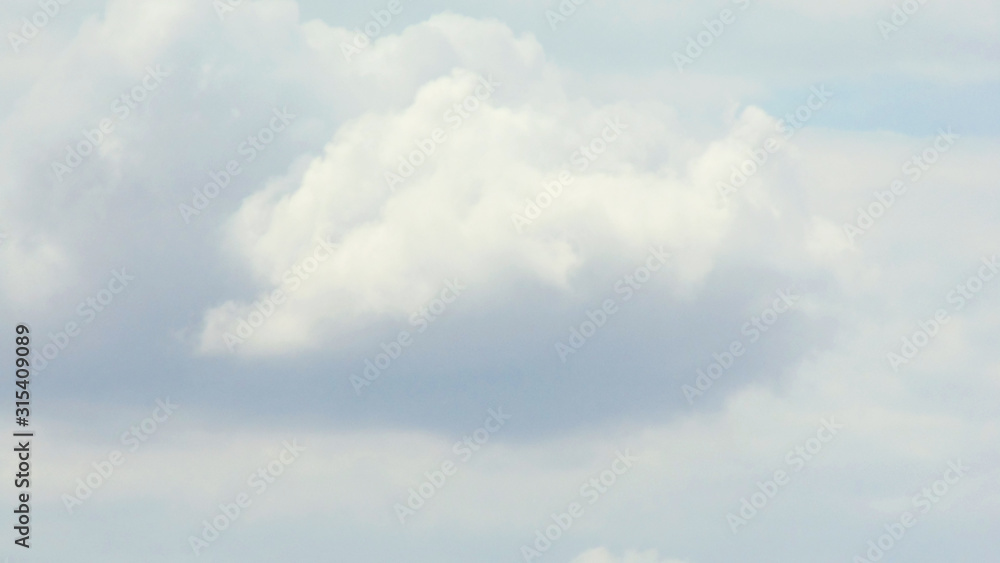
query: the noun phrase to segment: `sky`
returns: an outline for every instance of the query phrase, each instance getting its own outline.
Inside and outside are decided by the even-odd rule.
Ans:
[[[1000,175],[1000,4],[991,1],[807,0],[440,1],[196,0],[12,0],[0,13],[0,259],[0,360],[14,372],[17,325],[30,330],[31,460],[30,549],[11,542],[0,553],[10,561],[177,562],[331,561],[645,563],[939,561],[983,563],[1000,551],[1000,459],[998,453],[1000,222],[996,180]],[[17,509],[16,457],[0,459],[5,503]],[[15,375],[2,384],[14,410]]]

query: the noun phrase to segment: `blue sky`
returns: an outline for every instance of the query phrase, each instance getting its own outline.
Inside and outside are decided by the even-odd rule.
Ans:
[[[729,2],[584,1],[553,29],[546,14],[560,3],[483,2],[381,3],[251,0],[221,11],[210,1],[69,3],[26,38],[23,18],[38,18],[39,4],[21,0],[0,11],[8,43],[0,52],[0,312],[8,327],[26,322],[35,336],[34,425],[38,433],[32,550],[6,549],[11,561],[563,561],[573,563],[858,562],[906,512],[917,520],[883,555],[914,562],[990,560],[1000,509],[996,444],[997,332],[998,8],[995,2],[923,3],[887,38],[879,30],[903,2],[768,0]],[[75,491],[117,449],[126,459],[84,499]],[[536,544],[576,501],[583,509],[571,526]],[[388,18],[354,54],[347,47],[375,17]],[[681,70],[675,61],[701,33],[706,45]],[[121,438],[135,427],[144,438],[133,452]],[[225,513],[242,493],[250,501],[235,519]],[[218,516],[229,524],[214,537],[204,526]],[[163,421],[156,400],[180,405]],[[497,408],[510,415],[497,429],[488,419]],[[409,500],[422,485],[434,490],[423,502]],[[831,436],[820,430],[833,419],[844,427]],[[274,479],[260,491],[255,471]]]

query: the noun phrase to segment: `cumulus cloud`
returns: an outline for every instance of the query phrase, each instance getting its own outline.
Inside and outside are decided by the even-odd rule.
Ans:
[[[276,288],[283,274],[316,237],[332,236],[339,244],[335,254],[276,315],[285,335],[290,324],[308,339],[271,344],[277,333],[265,326],[247,349],[272,352],[313,345],[378,315],[404,317],[436,292],[445,279],[459,277],[485,296],[498,296],[518,281],[529,280],[568,290],[573,273],[609,253],[640,252],[650,246],[674,247],[682,244],[702,250],[705,258],[680,264],[679,278],[690,284],[707,272],[713,251],[729,219],[706,175],[770,121],[760,111],[748,111],[734,124],[730,139],[699,153],[686,146],[669,106],[635,108],[620,104],[595,107],[582,99],[563,103],[570,95],[556,82],[543,78],[554,74],[532,50],[518,52],[510,35],[493,34],[493,43],[477,42],[468,50],[515,52],[519,58],[484,72],[457,68],[420,86],[411,105],[396,111],[366,114],[345,124],[319,156],[293,178],[283,178],[245,200],[229,226],[230,246],[264,284],[262,296]],[[222,350],[222,334],[232,333],[254,306],[230,303],[208,312],[200,343],[203,351]],[[470,28],[483,27],[479,37],[489,37],[494,25],[449,16],[431,21],[405,34],[399,41],[419,41],[424,26],[457,44]],[[384,41],[374,49],[400,48]]]

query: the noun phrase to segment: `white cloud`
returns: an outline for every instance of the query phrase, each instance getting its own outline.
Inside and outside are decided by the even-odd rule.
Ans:
[[[263,285],[261,296],[278,286],[283,273],[320,236],[333,235],[339,249],[276,315],[280,321],[261,328],[246,348],[260,352],[285,351],[325,341],[328,337],[383,316],[404,317],[428,299],[444,280],[458,277],[484,296],[499,296],[515,282],[529,280],[568,290],[575,271],[604,255],[625,252],[643,253],[650,245],[685,246],[701,250],[701,257],[680,264],[677,277],[690,285],[710,269],[712,252],[729,219],[709,179],[710,171],[733,156],[742,144],[774,123],[757,110],[747,111],[734,125],[731,139],[703,152],[685,142],[668,107],[592,106],[583,100],[566,102],[569,94],[545,77],[553,73],[533,53],[514,50],[510,36],[494,33],[493,43],[474,42],[464,56],[469,59],[478,50],[522,53],[520,60],[479,73],[459,68],[422,85],[411,105],[396,111],[368,113],[342,126],[321,156],[293,176],[281,179],[247,199],[230,224],[230,247],[240,254]],[[200,346],[203,351],[223,350],[222,337],[253,309],[247,305],[226,305],[208,312]],[[447,16],[412,28],[399,40],[412,42],[405,50],[418,50],[421,26],[446,34],[456,43],[478,25],[486,37],[495,24]],[[574,179],[522,234],[512,216],[524,216],[527,198],[533,199],[564,170]],[[483,75],[499,81],[492,96],[465,119],[453,118],[452,107],[475,92]],[[412,162],[424,161],[411,176],[390,190],[385,173],[401,174],[400,159],[413,154]],[[576,150],[596,138],[599,153],[583,172],[570,160]],[[431,138],[436,129],[444,133],[429,157],[419,154],[417,142]],[[287,338],[289,325],[293,334],[310,335],[297,343]],[[376,57],[391,44],[380,41],[371,56]],[[617,121],[625,131],[616,132],[608,123]],[[512,72],[525,67],[532,79]]]

